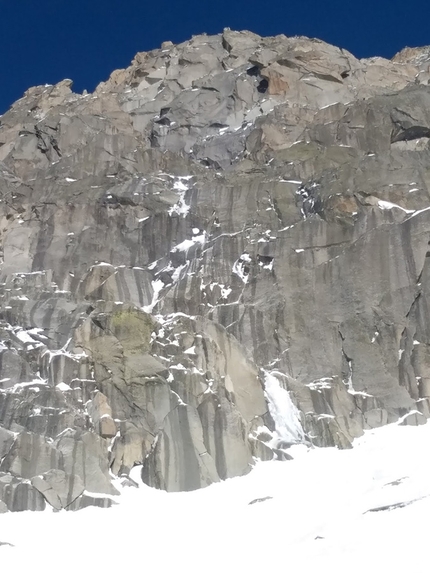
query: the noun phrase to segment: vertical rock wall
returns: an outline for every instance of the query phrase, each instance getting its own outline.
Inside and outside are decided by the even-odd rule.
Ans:
[[[251,33],[226,30],[218,36],[198,36],[178,46],[166,42],[159,50],[137,54],[129,68],[117,71],[92,94],[73,94],[70,80],[29,89],[0,119],[0,501],[3,510],[43,509],[47,503],[57,509],[111,504],[134,465],[140,465],[145,483],[171,491],[190,490],[251,471],[255,459],[288,459],[288,446],[295,440],[346,447],[363,431],[404,417],[405,423],[424,423],[429,414],[430,376],[428,317],[430,232],[429,167],[430,101],[428,48],[403,51],[390,61],[379,58],[359,60],[344,50],[308,38],[260,37]]]

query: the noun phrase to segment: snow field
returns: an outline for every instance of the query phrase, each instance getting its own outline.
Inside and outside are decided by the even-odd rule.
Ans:
[[[427,552],[427,525],[430,514],[430,466],[427,455],[430,442],[430,426],[405,427],[394,424],[367,433],[355,442],[353,449],[340,451],[334,448],[311,449],[301,444],[289,449],[295,460],[287,462],[258,462],[252,472],[244,477],[231,479],[198,491],[183,493],[168,493],[152,489],[142,484],[137,488],[124,488],[119,505],[109,509],[88,508],[78,512],[39,512],[11,513],[0,515],[0,541],[12,543],[14,547],[0,545],[0,560],[2,571],[26,572],[85,571],[103,568],[107,571],[138,571],[235,572],[351,572],[412,571],[425,573],[429,570]],[[375,510],[392,504],[409,503],[403,507]],[[139,468],[135,468],[133,477],[139,481]],[[254,499],[268,499],[250,504]]]

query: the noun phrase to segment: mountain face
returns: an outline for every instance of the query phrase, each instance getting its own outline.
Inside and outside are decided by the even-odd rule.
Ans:
[[[289,459],[288,446],[296,441],[345,448],[365,430],[404,418],[404,424],[422,424],[430,414],[430,195],[430,48],[405,49],[389,61],[378,57],[360,61],[346,51],[309,38],[267,37],[227,30],[218,36],[197,36],[179,46],[166,41],[159,50],[137,54],[129,68],[116,71],[91,94],[73,94],[70,80],[29,89],[0,119],[1,312],[0,317],[0,511],[53,508],[79,509],[88,505],[108,506],[118,493],[117,483],[134,485],[128,472],[140,464],[144,483],[170,491],[190,490],[249,472],[255,459]]]

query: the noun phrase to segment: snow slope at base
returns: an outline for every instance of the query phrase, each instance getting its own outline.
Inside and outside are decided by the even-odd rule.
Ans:
[[[259,463],[248,476],[233,479],[190,493],[170,494],[145,487],[125,489],[120,504],[110,509],[89,508],[78,512],[41,512],[11,513],[0,516],[0,542],[10,542],[15,547],[0,546],[1,571],[27,572],[110,571],[202,572],[286,572],[305,573],[313,571],[327,572],[428,571],[427,540],[427,525],[430,514],[430,466],[427,453],[430,445],[430,425],[411,427],[391,425],[368,433],[355,442],[353,450],[317,449],[295,446],[290,449],[294,461]],[[412,500],[418,500],[404,507],[374,511],[370,510]],[[255,498],[272,498],[250,504]]]

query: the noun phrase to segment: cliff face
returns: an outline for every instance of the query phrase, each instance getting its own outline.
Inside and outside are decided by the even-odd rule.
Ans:
[[[430,266],[430,125],[429,48],[406,49],[390,61],[379,58],[359,60],[344,50],[308,38],[262,38],[251,33],[226,31],[220,36],[198,36],[177,47],[167,41],[159,50],[137,54],[130,67],[116,72],[92,94],[73,94],[70,81],[29,89],[0,120],[1,313],[0,394],[0,509],[82,508],[89,504],[110,505],[118,477],[126,484],[131,467],[141,464],[144,482],[171,491],[194,489],[250,471],[254,459],[288,458],[288,443],[306,440],[316,444],[346,447],[365,430],[405,417],[405,423],[423,424],[429,415],[430,377]]]

